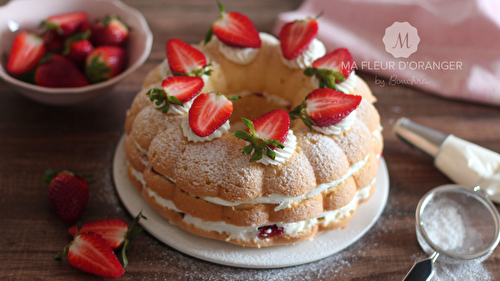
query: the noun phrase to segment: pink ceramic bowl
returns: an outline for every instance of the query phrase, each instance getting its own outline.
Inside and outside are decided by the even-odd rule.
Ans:
[[[116,84],[141,66],[149,56],[152,44],[153,36],[143,15],[138,11],[117,0],[17,0],[0,7],[0,54],[9,52],[14,38],[20,30],[36,30],[41,21],[52,15],[78,11],[88,12],[90,20],[101,18],[108,14],[116,14],[121,17],[126,24],[131,27],[128,45],[128,66],[121,74],[107,81],[83,87],[71,88],[47,88],[23,82],[8,75],[5,69],[4,60],[0,66],[0,77],[20,93],[29,98],[42,103],[57,105],[67,105],[85,102],[98,97],[111,91]]]

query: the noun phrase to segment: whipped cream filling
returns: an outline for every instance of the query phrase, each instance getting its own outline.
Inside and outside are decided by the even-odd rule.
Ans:
[[[284,147],[283,149],[279,148],[277,148],[273,151],[277,154],[276,155],[274,160],[270,158],[264,153],[263,157],[259,160],[255,161],[266,165],[277,165],[284,162],[292,155],[296,148],[297,142],[292,130],[289,130],[288,133],[287,137],[284,143],[283,142]],[[248,146],[249,142],[247,142]],[[252,152],[253,153],[254,149]]]
[[[295,201],[300,201],[309,198],[313,197],[330,188],[335,187],[346,180],[352,175],[361,169],[366,163],[368,161],[369,155],[368,155],[361,161],[356,163],[351,166],[346,174],[341,178],[337,180],[333,181],[329,183],[323,183],[319,185],[314,189],[302,195],[298,196],[288,196],[280,194],[272,194],[266,197],[260,197],[253,200],[245,201],[233,202],[222,199],[218,197],[206,197],[202,199],[212,203],[225,206],[237,206],[241,204],[278,204],[278,206],[273,210],[277,211],[288,208]]]
[[[161,64],[159,69],[160,75],[161,76],[163,80],[171,76],[173,76],[173,74],[169,66],[168,60],[166,57]],[[201,77],[205,84],[208,81],[209,77],[208,75],[202,75]],[[205,67],[205,71],[209,70],[209,67]]]
[[[183,135],[190,141],[196,142],[200,142],[209,141],[214,139],[219,138],[224,134],[228,132],[230,127],[229,120],[226,121],[223,125],[218,128],[211,134],[205,137],[200,137],[193,132],[189,124],[189,115],[185,117],[184,117],[181,123],[181,126],[183,131]]]
[[[322,57],[326,54],[326,48],[322,42],[315,38],[309,45],[307,49],[300,54],[297,58],[290,60],[284,58],[280,47],[279,51],[281,60],[285,65],[291,69],[304,69],[312,65],[315,60]]]
[[[313,129],[326,135],[337,135],[349,130],[355,122],[356,120],[356,113],[357,109],[351,112],[351,113],[338,123],[334,124],[324,127],[320,127],[312,125]]]
[[[344,207],[334,210],[325,211],[317,217],[310,219],[291,223],[271,222],[265,225],[275,225],[284,229],[284,235],[293,236],[308,231],[317,224],[327,225],[341,221],[352,214],[358,205],[359,201],[368,198],[370,194],[371,187],[375,182],[375,178],[369,185],[357,191],[352,201]],[[260,240],[258,237],[260,231],[258,226],[235,226],[222,221],[215,222],[211,221],[206,221],[186,214],[183,219],[185,223],[194,225],[196,228],[208,231],[214,231],[227,234],[228,236],[227,240],[234,239],[238,239],[245,242],[252,241],[256,241]],[[162,207],[172,209],[167,207],[173,205],[173,210],[177,209],[171,200],[162,200],[170,202],[162,204],[155,198]],[[156,194],[147,188],[149,194],[153,194],[154,197]]]
[[[337,90],[342,92],[346,94],[350,94],[354,92],[358,85],[358,77],[355,73],[354,70],[348,77],[347,79],[340,83],[336,83],[335,86]],[[319,79],[315,76],[314,75],[311,79],[311,84],[314,89],[320,88],[319,87],[320,83]]]

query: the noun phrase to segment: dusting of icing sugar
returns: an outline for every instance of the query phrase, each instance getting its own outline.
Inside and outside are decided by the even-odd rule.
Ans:
[[[184,117],[181,123],[182,131],[183,129],[183,134],[189,141],[196,142],[201,142],[210,141],[214,139],[219,138],[224,134],[228,132],[230,128],[230,124],[228,120],[211,134],[205,137],[201,137],[195,134],[189,124],[189,115],[185,117]]]
[[[279,148],[277,148],[273,151],[277,154],[274,160],[270,158],[265,154],[264,153],[262,158],[256,161],[256,162],[261,163],[265,165],[277,165],[286,161],[294,152],[296,148],[297,143],[295,135],[294,135],[292,130],[289,130],[285,142],[283,143],[284,147],[283,149]],[[249,142],[247,142],[248,146]]]
[[[309,45],[307,49],[300,54],[297,58],[290,60],[284,58],[280,47],[279,50],[281,60],[285,65],[291,69],[304,69],[312,65],[315,60],[322,57],[326,54],[326,48],[322,42],[315,38]]]
[[[354,110],[347,116],[339,122],[325,127],[320,127],[313,125],[312,126],[313,129],[322,133],[326,135],[337,135],[347,131],[351,128],[354,123],[356,119],[356,114],[357,110]]]

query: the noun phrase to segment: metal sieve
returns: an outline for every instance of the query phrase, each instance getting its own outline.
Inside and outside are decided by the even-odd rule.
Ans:
[[[402,281],[418,281],[431,280],[435,273],[434,268],[434,262],[457,263],[479,263],[488,258],[500,241],[499,228],[499,214],[496,208],[488,198],[486,194],[479,186],[472,189],[464,186],[450,184],[437,187],[425,194],[418,204],[416,211],[416,231],[419,244],[426,253],[430,255],[427,259],[415,263]]]

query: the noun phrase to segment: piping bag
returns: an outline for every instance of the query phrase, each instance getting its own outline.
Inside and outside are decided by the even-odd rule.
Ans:
[[[448,135],[413,122],[407,118],[400,118],[393,127],[393,133],[434,157],[434,163],[436,167],[453,181],[458,184],[470,187],[480,186],[487,193],[489,198],[496,203],[500,205],[500,154],[454,136],[455,135]]]

